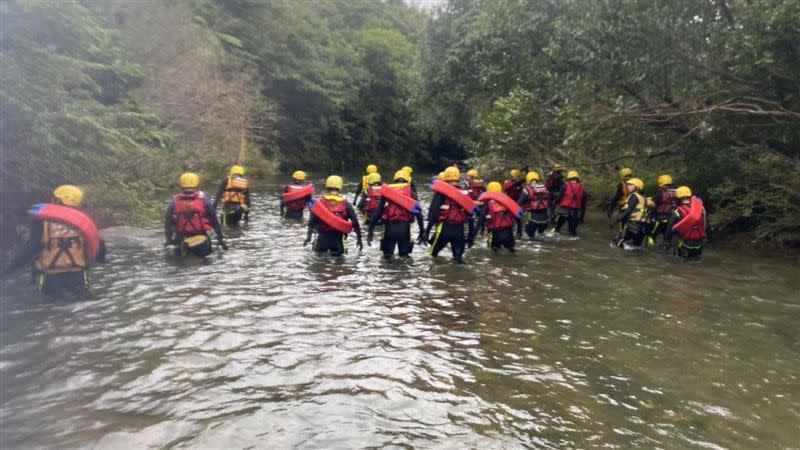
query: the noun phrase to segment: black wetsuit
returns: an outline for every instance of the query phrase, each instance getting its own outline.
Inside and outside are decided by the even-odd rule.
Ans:
[[[384,228],[383,236],[380,242],[380,248],[386,258],[390,258],[393,254],[396,245],[400,257],[406,257],[413,251],[413,241],[411,238],[411,222],[402,221],[383,222]],[[369,222],[368,235],[368,240],[371,240],[375,226],[380,223],[387,201],[385,198],[381,197],[377,208],[372,215]],[[424,225],[421,212],[415,216],[419,229],[420,237],[424,232]]]
[[[563,171],[554,171],[549,174],[545,184],[549,193],[549,206],[550,220],[554,223],[556,219],[555,210],[557,205],[556,198],[558,197],[559,193],[565,182]]]
[[[676,251],[677,254],[687,260],[696,259],[701,258],[706,238],[702,239],[690,240],[679,239]],[[682,218],[678,210],[675,210],[671,216],[666,228],[667,232],[665,236],[664,247],[669,248],[672,244],[673,236],[677,234],[672,229]],[[706,236],[711,236],[711,230],[707,218],[705,208],[702,214]]]
[[[468,234],[465,236],[464,223],[457,224],[451,223],[439,223],[439,215],[445,199],[444,195],[438,193],[434,193],[429,209],[428,220],[425,236],[429,236],[433,225],[438,223],[430,250],[430,254],[435,257],[448,244],[450,244],[454,260],[458,262],[463,262],[463,254],[467,245],[471,247],[473,242],[468,236],[474,236],[474,226],[471,219],[465,220],[468,227]],[[469,218],[472,212],[465,212]],[[461,208],[457,204],[452,207]]]
[[[322,222],[312,211],[310,214],[306,242],[310,241],[313,233],[317,231],[317,237],[312,248],[316,253],[321,254],[329,251],[331,256],[340,256],[347,252],[345,245],[346,237],[343,233],[336,231],[322,231],[318,229]],[[359,248],[361,247],[361,231],[358,218],[352,205],[347,201],[346,208],[348,216],[353,225],[353,230],[356,234]]]
[[[622,246],[626,241],[635,246],[641,246],[647,231],[645,225],[645,221],[634,222],[630,220],[631,215],[636,211],[639,205],[639,200],[636,195],[632,194],[628,196],[627,207],[622,213],[616,222],[623,225],[621,235],[613,242],[617,245]]]

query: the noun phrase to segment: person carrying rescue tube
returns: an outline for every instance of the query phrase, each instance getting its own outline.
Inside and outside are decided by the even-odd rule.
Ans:
[[[580,182],[580,176],[577,171],[571,170],[567,174],[565,183],[554,200],[557,204],[556,212],[555,227],[549,231],[558,233],[565,222],[568,223],[569,234],[572,236],[577,236],[577,227],[579,223],[583,223],[586,211],[587,197],[583,183]]]
[[[371,245],[375,226],[379,223],[384,223],[384,233],[379,245],[385,259],[391,258],[396,245],[400,257],[409,256],[413,249],[413,242],[411,238],[411,222],[416,219],[419,229],[418,242],[427,246],[424,236],[424,227],[422,215],[419,204],[413,196],[413,192],[408,181],[409,175],[404,169],[395,173],[393,183],[381,186],[379,199],[377,207],[370,218],[367,236],[367,244]]]
[[[23,267],[32,266],[32,280],[36,283],[38,290],[48,295],[72,293],[81,296],[90,294],[88,272],[92,262],[105,262],[106,250],[105,242],[99,238],[96,227],[89,217],[78,209],[82,202],[84,195],[80,188],[72,185],[62,185],[53,190],[53,198],[50,203],[35,205],[30,211],[34,221],[30,228],[30,234],[26,243],[12,259],[8,267],[3,271],[4,275]]]
[[[465,247],[472,248],[473,240],[469,237],[474,235],[474,225],[471,219],[474,214],[477,204],[469,198],[468,191],[462,190],[458,187],[461,174],[457,167],[449,166],[441,174],[442,180],[435,181],[432,187],[434,192],[429,209],[425,234],[421,236],[420,243],[427,241],[432,243],[429,253],[435,258],[444,247],[450,244],[454,260],[459,263],[463,263],[463,255]],[[435,226],[436,230],[432,242],[429,238],[431,230]],[[468,225],[468,234],[465,235],[464,224]]]
[[[686,260],[699,258],[702,254],[704,245],[709,234],[709,227],[705,209],[701,200],[697,197],[693,197],[690,188],[686,186],[681,186],[676,189],[675,195],[678,200],[678,204],[667,225],[667,231],[663,245],[665,249],[670,249],[674,235],[678,234],[678,241],[676,250],[677,254]]]
[[[479,172],[475,169],[469,169],[467,173],[468,179],[469,196],[472,200],[477,201],[481,194],[483,194],[487,189],[484,181],[479,176]]]
[[[515,253],[515,247],[514,228],[515,224],[519,225],[515,216],[509,208],[503,205],[500,201],[491,199],[482,199],[483,203],[480,208],[477,226],[471,233],[470,240],[474,240],[476,234],[483,231],[484,227],[489,230],[488,245],[492,252],[496,254],[502,247],[507,248],[511,253]],[[502,195],[507,195],[502,193],[502,187],[499,182],[494,181],[487,184],[487,192]],[[514,203],[514,200],[507,196],[507,202]]]
[[[653,210],[651,219],[653,226],[648,239],[650,244],[654,244],[658,237],[662,235],[665,240],[667,232],[667,225],[676,207],[676,201],[675,190],[673,187],[673,180],[670,174],[662,174],[658,179],[659,191],[655,199],[655,206]]]
[[[304,210],[309,202],[312,198],[314,190],[312,184],[306,182],[307,174],[301,170],[295,170],[292,175],[292,182],[284,187],[280,202],[280,213],[282,217],[290,219],[302,219]]]
[[[621,223],[622,229],[620,234],[612,243],[618,246],[623,247],[626,243],[640,248],[646,235],[646,227],[648,220],[648,216],[647,201],[642,194],[644,188],[644,184],[642,180],[638,178],[628,178],[626,186],[628,193],[628,199],[626,204],[621,207],[620,216],[614,224]]]
[[[366,174],[362,176],[360,183],[357,183],[354,196],[353,203],[357,205],[359,196],[363,193],[365,193],[369,185],[367,178],[370,174],[374,173],[378,173],[378,169],[376,165],[370,163],[366,168]]]
[[[302,246],[306,246],[312,239],[312,235],[316,231],[317,237],[312,246],[313,250],[319,254],[330,252],[331,256],[340,256],[346,252],[345,245],[346,236],[351,230],[356,232],[357,240],[357,247],[360,252],[363,248],[360,225],[354,207],[341,194],[343,186],[343,181],[341,177],[336,175],[330,175],[326,181],[326,193],[314,201],[311,211],[306,239]]]
[[[212,203],[202,191],[198,190],[199,184],[199,177],[195,173],[187,172],[180,176],[179,181],[182,192],[173,196],[169,201],[165,215],[165,246],[174,245],[176,256],[186,256],[189,252],[203,259],[214,251],[208,234],[212,229],[216,234],[219,246],[227,250],[221,226],[215,214]]]
[[[380,197],[379,192],[381,188],[381,175],[378,173],[370,173],[367,177],[368,186],[365,192],[361,197],[357,205],[357,210],[364,215],[365,220],[368,220],[373,214],[377,208]]]
[[[413,168],[409,166],[404,166],[400,169],[407,174],[407,181],[410,187],[412,194],[412,199],[419,200],[417,192],[416,184],[412,176],[413,172]]]
[[[552,169],[545,183],[545,185],[549,193],[550,218],[554,225],[555,217],[555,210],[557,205],[556,198],[559,194],[563,185],[565,184],[564,171],[565,170],[563,166],[559,164],[555,164]]]
[[[521,176],[520,170],[515,168],[510,171],[510,177],[502,185],[502,192],[504,193],[514,200],[518,199],[524,187],[525,181]],[[520,219],[517,220],[518,237],[521,237],[522,224]],[[523,170],[526,174],[529,170],[529,167],[525,166]]]
[[[547,187],[539,181],[539,174],[534,171],[526,173],[526,184],[524,189],[517,200],[519,205],[523,207],[527,218],[525,229],[526,233],[530,239],[534,239],[537,232],[540,234],[544,233],[550,220],[549,195]]]
[[[627,203],[629,195],[627,184],[628,180],[633,177],[633,171],[629,168],[622,168],[619,172],[620,181],[617,185],[616,191],[608,208],[608,218],[610,219],[615,209],[621,210]]]
[[[222,202],[223,210],[220,215],[220,220],[225,226],[232,227],[236,227],[242,219],[248,224],[251,207],[251,198],[248,180],[244,177],[245,173],[244,167],[237,165],[231,167],[229,174],[221,183],[214,198],[213,205],[215,211],[219,203]]]

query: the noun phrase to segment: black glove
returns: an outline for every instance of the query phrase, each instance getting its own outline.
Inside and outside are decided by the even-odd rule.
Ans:
[[[367,239],[367,245],[370,246],[371,246],[373,240],[373,236],[374,237],[372,232],[368,232]]]
[[[219,239],[218,244],[222,249],[226,251],[228,250],[228,246],[227,245],[224,241],[225,240],[220,240]]]
[[[417,243],[421,245],[426,246],[428,245],[428,241],[423,231],[420,231],[420,232],[417,239]]]
[[[303,243],[303,247],[307,246],[311,240],[311,238],[312,237],[308,236]]]
[[[519,230],[518,232],[517,230],[516,236],[517,238],[521,238],[522,236],[523,235],[521,230]]]
[[[356,246],[359,251],[363,250],[363,243],[361,239],[362,238],[358,238],[356,245]]]
[[[471,237],[467,239],[466,243],[466,247],[469,249],[473,247],[474,243],[474,239]]]

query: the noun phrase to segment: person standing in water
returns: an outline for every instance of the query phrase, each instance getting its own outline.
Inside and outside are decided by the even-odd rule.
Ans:
[[[436,257],[443,248],[450,244],[454,261],[462,264],[465,247],[472,248],[473,242],[468,236],[474,236],[472,217],[476,204],[468,197],[468,191],[462,190],[458,185],[460,181],[460,171],[457,167],[449,166],[440,175],[444,179],[435,181],[433,185],[434,194],[429,209],[427,226],[424,235],[420,241],[430,241],[429,237],[432,227],[436,228],[430,251],[431,256]],[[465,235],[465,223],[469,229]]]
[[[303,171],[297,169],[292,175],[292,182],[284,187],[280,202],[280,211],[281,217],[292,219],[302,219],[304,210],[311,199],[314,191],[312,183],[306,183],[307,174]]]
[[[318,254],[323,254],[329,251],[331,256],[337,257],[346,253],[345,243],[347,235],[354,230],[358,239],[356,245],[359,251],[363,249],[361,231],[357,215],[353,207],[341,194],[343,186],[343,179],[336,175],[330,175],[326,181],[326,193],[315,201],[311,209],[306,240],[302,243],[304,247],[311,242],[313,233],[317,232],[317,237],[311,248]]]
[[[507,248],[511,253],[515,253],[514,224],[519,225],[514,214],[500,201],[491,199],[487,199],[481,207],[478,216],[478,223],[476,229],[471,231],[470,240],[474,240],[475,235],[480,232],[485,228],[489,230],[488,247],[496,254],[503,247]],[[502,187],[499,182],[494,181],[487,184],[487,192],[506,197],[508,203],[512,203],[515,201],[502,192]]]
[[[518,202],[524,209],[527,216],[527,221],[525,227],[525,231],[530,239],[534,239],[537,232],[540,234],[544,233],[550,220],[549,214],[550,210],[549,205],[549,193],[547,187],[539,181],[539,176],[537,172],[529,172],[526,176],[526,185],[519,197]]]
[[[215,233],[220,247],[227,251],[227,244],[225,243],[221,225],[216,216],[212,203],[199,188],[199,176],[194,173],[186,172],[181,175],[179,181],[181,189],[181,193],[174,195],[168,203],[164,220],[165,246],[176,245],[176,255],[183,256],[192,253],[199,257],[204,258],[212,253],[213,249],[208,234],[212,229]]]
[[[245,173],[244,167],[237,165],[231,167],[228,177],[223,180],[218,189],[212,206],[216,210],[219,203],[221,202],[223,206],[223,210],[220,215],[220,220],[226,227],[236,227],[242,219],[248,224],[251,207],[251,198],[248,180],[244,177]]]
[[[379,222],[384,224],[383,236],[380,242],[380,247],[385,259],[391,259],[396,245],[400,258],[409,256],[413,249],[413,242],[411,238],[411,223],[416,219],[419,229],[418,241],[423,245],[428,245],[424,238],[424,225],[419,203],[414,198],[408,179],[408,172],[401,170],[394,174],[394,183],[380,187],[380,195],[377,206],[370,219],[367,237],[368,246],[372,243],[374,228]]]
[[[702,254],[704,245],[708,236],[709,228],[705,209],[700,199],[692,196],[692,192],[688,186],[682,186],[676,189],[676,196],[678,200],[678,204],[667,226],[667,232],[664,244],[664,249],[670,249],[674,235],[678,235],[677,254],[686,260],[699,258]]]
[[[587,197],[583,183],[580,182],[580,176],[577,171],[572,170],[567,173],[566,180],[555,200],[558,205],[556,212],[557,217],[555,227],[551,229],[551,232],[558,233],[565,222],[568,223],[569,234],[572,236],[577,236],[577,228],[579,224],[583,222],[586,210]]]

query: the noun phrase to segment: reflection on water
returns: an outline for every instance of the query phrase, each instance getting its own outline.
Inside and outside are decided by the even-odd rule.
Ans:
[[[797,261],[712,249],[700,264],[686,264],[653,252],[624,254],[607,247],[607,224],[590,220],[579,241],[523,242],[517,254],[492,257],[482,241],[466,255],[467,264],[459,267],[443,256],[435,264],[418,248],[410,260],[383,261],[375,245],[358,255],[353,244],[346,259],[315,257],[302,247],[304,224],[281,222],[277,216],[276,186],[262,186],[250,227],[229,236],[231,249],[208,264],[176,260],[160,247],[160,231],[116,230],[110,238],[114,260],[94,272],[96,299],[82,302],[45,301],[30,292],[22,274],[3,287],[0,368],[2,376],[2,447],[193,448],[297,448],[432,447],[440,448],[599,447],[691,447],[772,448],[796,446],[800,439],[800,355]]]

